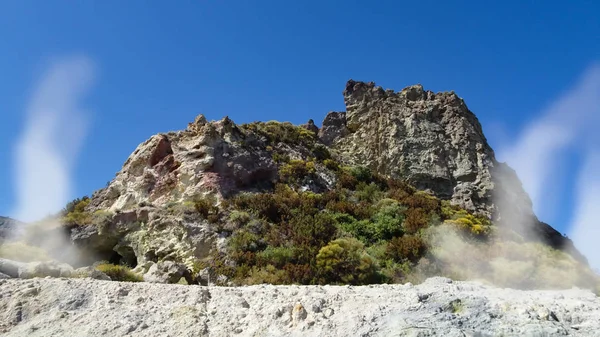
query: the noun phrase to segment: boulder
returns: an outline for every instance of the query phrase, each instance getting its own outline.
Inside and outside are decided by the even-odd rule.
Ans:
[[[33,262],[25,264],[19,269],[19,277],[24,279],[36,277],[70,277],[74,270],[71,266],[67,264],[54,261],[49,261],[45,262]]]
[[[148,271],[143,277],[145,282],[156,283],[166,283],[173,284],[178,283],[181,278],[190,274],[187,269],[184,265],[169,261],[161,261],[151,266]]]
[[[20,269],[22,269],[25,264],[25,263],[18,262],[6,259],[4,259],[0,258],[0,273],[4,274],[12,278],[18,278]]]
[[[4,259],[0,259],[0,273],[8,276],[12,278],[19,278],[26,279],[36,277],[70,277],[74,270],[70,265],[55,261],[33,262],[25,263]]]

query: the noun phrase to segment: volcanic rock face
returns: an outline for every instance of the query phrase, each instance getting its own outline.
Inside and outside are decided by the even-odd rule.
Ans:
[[[134,265],[171,259],[190,267],[194,259],[204,257],[219,240],[219,232],[204,219],[186,216],[184,211],[179,217],[165,211],[173,205],[184,205],[197,198],[214,198],[214,203],[245,190],[256,191],[268,189],[278,180],[280,164],[276,161],[273,150],[290,158],[307,161],[315,155],[315,143],[309,148],[298,139],[307,137],[318,142],[339,161],[352,165],[366,166],[381,174],[407,180],[418,189],[428,191],[468,210],[488,217],[515,230],[523,236],[540,238],[554,247],[568,250],[580,260],[585,260],[572,246],[572,242],[549,226],[538,221],[533,212],[531,202],[514,171],[504,164],[496,161],[493,151],[487,142],[478,119],[467,107],[463,100],[453,92],[433,93],[416,84],[397,92],[382,89],[373,83],[358,82],[350,80],[343,93],[347,112],[329,112],[320,129],[311,121],[299,128],[307,133],[296,135],[295,142],[289,143],[271,139],[269,135],[247,126],[237,126],[228,117],[216,122],[209,122],[201,114],[185,130],[156,135],[139,145],[110,184],[93,195],[88,211],[109,213],[101,226],[72,228],[72,242],[101,254],[103,258]],[[327,170],[317,167],[316,180],[308,182],[302,189],[320,193],[333,186],[335,177],[327,174]],[[285,137],[291,131],[290,126],[282,131]]]
[[[505,164],[497,162],[493,151],[487,142],[478,119],[467,107],[464,101],[453,92],[434,93],[423,89],[421,85],[410,86],[399,92],[383,89],[372,82],[366,83],[349,80],[343,93],[346,106],[346,113],[331,112],[325,118],[320,134],[321,140],[335,149],[345,161],[351,164],[367,166],[382,174],[407,180],[418,189],[428,191],[443,199],[447,199],[467,210],[484,215],[504,225],[509,226],[525,237],[539,238],[555,247],[567,248],[582,260],[581,255],[574,250],[572,243],[551,227],[538,221],[533,212],[532,203],[515,172]]]
[[[218,122],[207,123],[203,116],[199,116],[185,131],[173,132],[153,136],[138,147],[128,159],[122,169],[108,187],[96,193],[91,206],[97,209],[107,209],[112,211],[132,208],[143,202],[158,205],[189,200],[200,195],[215,194],[225,195],[245,188],[257,182],[264,180],[268,181],[274,179],[277,175],[276,167],[264,148],[252,149],[241,145],[247,138],[230,119],[226,118]]]
[[[345,137],[337,137],[333,146],[339,150],[347,160],[355,164],[364,165],[386,175],[405,178],[419,189],[431,191],[441,198],[450,199],[468,210],[485,213],[491,216],[493,211],[491,192],[493,186],[491,170],[494,165],[494,155],[485,138],[477,118],[468,109],[463,100],[453,93],[435,93],[425,90],[419,85],[409,87],[399,92],[384,90],[373,83],[368,83],[349,81],[344,92],[346,106],[345,127],[353,132]],[[331,127],[330,116],[324,122],[324,128]],[[344,115],[338,114],[338,121]]]

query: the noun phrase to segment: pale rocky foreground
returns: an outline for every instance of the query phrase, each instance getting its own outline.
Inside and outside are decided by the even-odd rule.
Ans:
[[[600,336],[600,299],[587,290],[574,289],[559,291],[522,291],[494,288],[474,282],[453,282],[444,278],[433,278],[420,285],[381,285],[357,287],[345,286],[276,286],[264,285],[234,288],[173,285],[142,283],[124,283],[83,279],[48,279],[0,280],[0,333],[5,336],[357,336],[553,336],[561,335],[580,336]]]

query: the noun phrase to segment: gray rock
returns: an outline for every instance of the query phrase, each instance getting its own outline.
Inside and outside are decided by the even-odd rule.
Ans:
[[[0,279],[7,279],[11,278],[10,276],[0,272]]]
[[[199,285],[207,286],[210,285],[211,279],[211,275],[210,268],[205,268],[201,270],[200,270],[196,276],[196,279]],[[214,279],[213,282],[215,281]]]
[[[23,264],[19,270],[19,278],[25,279],[35,277],[70,277],[74,270],[71,266],[67,264],[54,261],[48,261],[44,262],[34,262]]]
[[[18,262],[5,259],[0,259],[0,273],[4,274],[12,278],[20,278],[25,279],[35,277],[70,277],[73,272],[73,268],[67,264],[55,261],[34,262],[26,263]]]
[[[0,272],[13,278],[18,278],[19,276],[19,270],[23,268],[25,265],[25,263],[18,262],[0,258]]]
[[[342,137],[346,136],[349,132],[346,126],[346,112],[329,112],[322,123],[322,127],[319,131],[319,137],[322,142],[327,145],[332,145],[337,140]]]
[[[148,271],[143,277],[145,282],[156,283],[169,283],[173,284],[179,282],[180,279],[185,276],[188,272],[185,266],[171,261],[161,261],[151,266]]]

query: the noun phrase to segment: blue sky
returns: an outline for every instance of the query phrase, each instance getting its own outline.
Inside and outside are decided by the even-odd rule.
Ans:
[[[319,123],[329,110],[344,110],[342,91],[348,79],[374,81],[386,88],[399,89],[419,82],[432,91],[455,90],[478,116],[493,147],[497,149],[510,142],[539,118],[558,98],[577,84],[583,73],[600,58],[600,3],[593,1],[506,1],[496,2],[468,1],[411,2],[389,1],[191,1],[155,2],[131,1],[2,1],[0,6],[0,160],[5,164],[0,166],[0,214],[8,214],[16,207],[15,186],[12,174],[13,148],[25,122],[25,112],[37,83],[49,64],[73,54],[84,55],[94,63],[94,83],[82,104],[92,113],[87,137],[73,170],[75,188],[69,192],[70,197],[89,194],[110,180],[137,145],[155,133],[184,128],[200,112],[212,120],[228,115],[236,122],[274,119],[302,123],[311,118]],[[536,207],[541,218],[565,233],[573,216],[576,180],[563,177],[576,176],[582,159],[580,152],[567,148],[551,184],[558,186],[542,200],[559,207]]]

